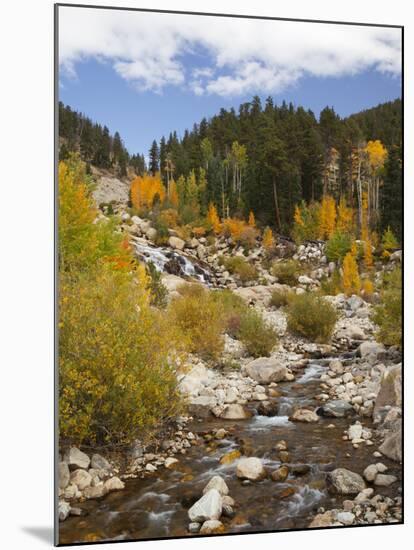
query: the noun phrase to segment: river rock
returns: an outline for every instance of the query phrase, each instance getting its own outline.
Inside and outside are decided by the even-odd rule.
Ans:
[[[111,470],[111,465],[104,457],[99,454],[96,453],[92,455],[91,462],[91,467],[98,470],[104,470],[108,471]]]
[[[119,478],[115,476],[105,481],[104,486],[105,491],[108,492],[117,490],[121,490],[125,488],[125,486],[124,482],[119,479]]]
[[[253,481],[257,481],[261,480],[265,478],[267,474],[262,462],[259,458],[253,457],[247,458],[242,458],[238,461],[236,469],[236,473],[237,477],[241,479],[245,479]]]
[[[217,475],[213,476],[203,490],[203,494],[206,494],[209,490],[214,489],[215,489],[222,495],[220,496],[228,495],[229,491],[228,487],[224,480],[221,476]]]
[[[183,250],[186,242],[178,237],[172,236],[168,239],[168,242],[169,246],[173,248],[181,251]]]
[[[386,474],[378,473],[375,479],[374,483],[376,486],[380,486],[387,487],[397,481],[397,477],[395,476]]]
[[[201,524],[198,522],[191,522],[188,526],[188,531],[191,533],[198,533],[200,530]]]
[[[164,463],[164,466],[169,469],[170,469],[176,464],[179,462],[178,459],[177,459],[173,457],[167,457]]]
[[[337,521],[347,526],[352,525],[355,519],[355,515],[352,513],[348,511],[343,511],[345,512],[339,512],[336,517]]]
[[[69,503],[68,503],[64,501],[59,501],[58,507],[58,511],[59,521],[62,521],[66,520],[70,513],[70,511],[71,507],[70,507]]]
[[[357,494],[366,488],[366,485],[363,478],[358,474],[344,468],[338,468],[327,474],[329,475],[327,477],[331,489],[338,493],[343,494]]]
[[[66,462],[60,462],[58,466],[59,487],[60,489],[64,489],[68,486],[70,478],[70,472],[68,466]]]
[[[211,489],[201,497],[188,511],[188,515],[191,522],[203,522],[207,520],[216,520],[220,518],[222,511],[222,498],[219,492],[215,489]]]
[[[356,424],[352,425],[348,428],[348,437],[351,441],[353,440],[357,440],[361,439],[363,431],[363,426],[359,423],[354,423]]]
[[[365,340],[366,338],[364,331],[357,325],[350,325],[346,327],[341,329],[336,333],[336,337],[339,338],[344,338],[350,340]]]
[[[79,490],[83,491],[86,487],[90,486],[92,481],[92,476],[86,471],[82,469],[77,469],[71,473],[70,478],[71,483],[77,486]]]
[[[146,236],[148,239],[149,240],[154,242],[157,236],[157,231],[155,228],[151,227],[146,231]]]
[[[285,379],[287,372],[286,366],[280,363],[280,360],[273,358],[259,358],[252,361],[242,368],[242,372],[260,384],[268,384],[272,382],[279,382]]]
[[[296,409],[292,415],[291,414],[290,420],[294,421],[311,423],[312,422],[317,422],[319,421],[319,417],[315,412],[308,409]]]
[[[376,464],[372,464],[368,466],[364,470],[363,474],[364,478],[369,482],[373,482],[375,479],[378,473],[377,465]]]
[[[94,499],[103,497],[106,493],[106,490],[103,482],[99,485],[86,487],[83,492],[83,496],[87,499]]]
[[[365,342],[361,343],[358,349],[358,352],[361,358],[366,358],[368,355],[377,357],[377,356],[385,351],[385,347],[381,344],[376,342],[370,342],[372,341],[368,342]]]
[[[309,525],[308,527],[310,528],[314,528],[327,527],[332,525],[335,521],[334,511],[330,510],[328,511],[323,513],[317,514]]]
[[[65,453],[64,460],[68,465],[70,470],[74,470],[80,468],[84,469],[88,469],[90,463],[90,459],[87,454],[84,453],[75,447],[72,447]]]
[[[326,403],[317,410],[317,414],[326,417],[333,417],[337,418],[346,417],[354,414],[354,409],[347,401],[341,400],[334,400]]]
[[[223,533],[225,529],[224,530],[224,526],[222,522],[218,520],[207,520],[202,525],[200,530],[200,534],[210,534]]]
[[[225,407],[224,411],[220,414],[220,418],[231,420],[241,420],[250,418],[250,414],[242,405],[238,404],[230,404]]]
[[[211,414],[211,409],[215,407],[216,403],[216,399],[212,396],[203,395],[195,398],[190,402],[189,407],[189,411],[191,415],[200,418],[206,418]]]
[[[271,473],[271,477],[273,481],[285,481],[287,478],[289,473],[289,469],[286,465],[282,465]]]
[[[240,450],[232,450],[234,451],[230,451],[224,455],[220,458],[220,464],[226,465],[230,464],[236,460],[237,459],[241,457],[241,453]]]

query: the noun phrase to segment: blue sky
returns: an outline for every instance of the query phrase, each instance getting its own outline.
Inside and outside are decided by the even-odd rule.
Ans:
[[[205,18],[192,16],[163,15],[76,8],[60,8],[60,100],[100,123],[108,126],[111,132],[119,131],[129,151],[147,154],[151,141],[174,130],[181,134],[204,116],[212,116],[222,108],[237,107],[257,93],[263,100],[271,94],[277,104],[285,100],[312,110],[317,114],[327,105],[333,106],[341,117],[401,96],[400,59],[400,29],[388,29],[331,25]]]

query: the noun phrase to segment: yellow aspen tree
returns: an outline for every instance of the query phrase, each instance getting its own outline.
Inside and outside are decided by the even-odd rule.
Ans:
[[[357,294],[360,292],[361,284],[358,270],[358,266],[354,255],[352,251],[347,253],[343,261],[343,288],[345,293],[349,296],[353,294]]]
[[[154,176],[146,174],[143,176],[138,176],[131,182],[131,201],[133,206],[138,209],[141,208],[152,208],[155,197],[157,196],[161,202],[165,199],[166,193],[165,189],[161,181],[159,173]]]
[[[217,213],[217,210],[214,204],[210,203],[207,216],[207,219],[210,223],[212,227],[214,233],[216,234],[220,233],[221,229],[221,225],[219,217]]]
[[[298,204],[295,206],[294,215],[294,220],[296,224],[303,227],[304,226],[304,222],[302,216],[301,210]]]
[[[251,227],[255,227],[255,217],[253,211],[250,211],[248,221],[248,225]]]
[[[265,250],[268,252],[272,250],[275,244],[275,240],[271,229],[267,226],[264,231],[262,243]]]
[[[352,232],[353,228],[353,224],[354,214],[353,209],[347,206],[345,197],[341,197],[337,210],[337,216],[336,229],[340,232],[344,233],[348,233]]]
[[[336,207],[334,198],[328,195],[326,195],[322,200],[320,212],[320,239],[328,238],[334,233],[336,225]]]
[[[172,206],[173,206],[178,209],[179,203],[179,199],[178,195],[177,186],[174,180],[170,180],[169,191],[169,200]]]
[[[372,248],[371,239],[368,237],[364,242],[364,264],[365,268],[369,270],[373,268],[373,259]]]

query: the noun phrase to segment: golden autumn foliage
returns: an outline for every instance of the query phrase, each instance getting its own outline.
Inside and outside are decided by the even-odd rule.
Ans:
[[[137,437],[143,437],[166,417],[176,414],[179,409],[176,369],[171,353],[172,342],[177,352],[181,349],[181,341],[166,318],[150,306],[150,282],[143,267],[134,262],[128,241],[123,235],[116,232],[112,222],[96,221],[96,210],[90,197],[84,165],[76,156],[59,164],[59,393],[59,421],[60,437],[72,443],[107,444],[117,445],[127,443]]]
[[[364,264],[365,268],[369,270],[373,268],[374,263],[373,261],[372,244],[370,238],[368,237],[364,242]]]
[[[220,233],[222,227],[220,221],[215,205],[212,203],[210,203],[208,211],[207,218],[208,221],[211,225],[214,233],[216,234]]]
[[[267,252],[269,252],[273,249],[275,245],[275,241],[272,230],[267,226],[264,231],[263,234],[262,244],[264,248]]]
[[[298,204],[295,206],[294,215],[294,221],[297,225],[302,226],[304,226],[304,222],[302,216],[301,210]]]
[[[342,233],[351,233],[354,227],[354,214],[353,209],[347,206],[345,198],[341,196],[337,209],[337,213],[336,230]]]
[[[360,292],[361,284],[358,269],[358,265],[356,261],[355,255],[352,250],[346,254],[343,263],[343,278],[342,283],[344,292],[348,295],[357,294]]]
[[[377,173],[379,169],[383,167],[385,160],[387,156],[387,151],[383,144],[378,139],[373,141],[368,141],[365,151],[367,152],[371,168],[374,173]]]
[[[166,196],[165,188],[160,178],[160,174],[152,175],[146,174],[143,176],[138,176],[132,181],[130,190],[131,196],[131,202],[134,208],[138,209],[143,208],[151,209],[155,201],[163,202]]]
[[[254,227],[256,226],[255,217],[253,211],[250,211],[248,220],[248,224],[250,227]]]
[[[107,266],[100,269],[89,271],[76,279],[68,274],[62,274],[60,281],[59,319],[60,323],[59,344],[59,373],[60,377],[59,418],[60,436],[73,442],[124,444],[157,426],[162,419],[176,413],[178,409],[177,383],[174,364],[169,357],[171,346],[171,331],[163,316],[149,307],[144,268],[139,268],[134,277],[122,271],[114,271]]]
[[[361,289],[365,298],[370,298],[372,295],[374,291],[374,286],[373,282],[369,279],[364,279],[362,282],[362,287]]]
[[[223,222],[223,232],[226,236],[230,236],[233,240],[237,242],[239,241],[246,223],[242,220],[235,218],[226,218]]]
[[[319,225],[320,239],[328,238],[332,235],[335,230],[336,226],[336,208],[335,199],[331,196],[327,195],[322,198],[321,205],[319,216]]]
[[[169,201],[173,207],[178,208],[179,204],[179,198],[177,188],[177,186],[174,180],[171,180],[169,186],[169,198],[168,196]]]

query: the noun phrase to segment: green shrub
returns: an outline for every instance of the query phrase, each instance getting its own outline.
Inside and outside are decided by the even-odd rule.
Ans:
[[[321,280],[321,294],[326,295],[335,296],[343,291],[342,279],[339,270],[335,270],[332,275]]]
[[[280,261],[273,263],[272,270],[272,275],[278,278],[278,282],[282,284],[286,284],[290,286],[294,286],[297,282],[298,276],[303,273],[303,269],[300,263],[294,260],[288,260],[286,261]]]
[[[149,262],[146,266],[146,270],[149,277],[149,282],[148,287],[150,291],[150,304],[160,308],[165,308],[168,302],[168,290],[162,282],[162,276],[160,272],[156,268],[153,262]]]
[[[257,279],[258,273],[255,267],[240,256],[234,256],[229,258],[225,258],[223,261],[225,268],[231,273],[236,275],[240,278],[241,282],[246,282]]]
[[[278,340],[277,334],[274,328],[265,322],[262,316],[255,309],[249,309],[246,313],[240,317],[239,328],[238,326],[237,335],[238,339],[244,344],[250,356],[257,357],[269,356],[273,348],[276,344]]]
[[[274,290],[271,295],[271,298],[269,304],[272,307],[279,308],[287,305],[288,303],[289,297],[291,293],[285,290]]]
[[[337,262],[339,261],[342,262],[346,254],[351,251],[352,242],[352,238],[349,234],[336,231],[329,239],[326,245],[326,250],[325,250],[328,261]]]
[[[396,268],[384,277],[383,288],[381,293],[382,301],[374,309],[373,321],[380,327],[377,333],[377,338],[383,343],[387,345],[395,345],[401,348],[402,336],[402,274],[400,268]]]
[[[312,293],[303,293],[305,294],[295,295],[290,298],[287,310],[287,325],[289,330],[294,333],[305,337],[313,341],[322,343],[330,340],[337,318],[337,313],[334,307],[323,298]]]
[[[196,353],[206,359],[216,359],[223,350],[224,342],[222,333],[225,327],[225,320],[218,303],[214,296],[214,292],[205,290],[201,285],[191,284],[193,285],[184,285],[180,290],[181,296],[170,303],[168,310],[168,314],[169,322],[179,330],[189,352]]]

